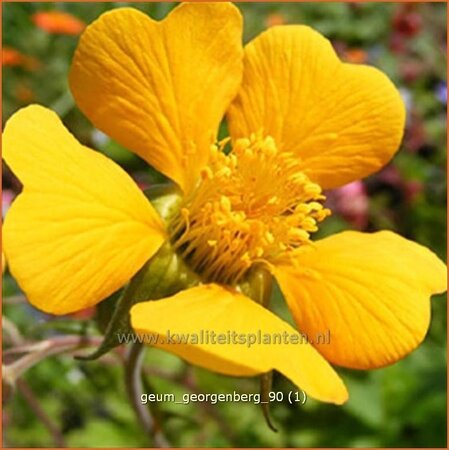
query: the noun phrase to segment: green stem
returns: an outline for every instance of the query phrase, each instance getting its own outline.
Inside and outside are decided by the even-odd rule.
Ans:
[[[270,399],[269,394],[272,388],[272,384],[273,370],[262,375],[261,376],[260,387],[261,399],[262,411],[267,424],[270,429],[275,432],[278,432],[278,430],[273,423],[270,414],[269,405],[270,407]]]
[[[65,352],[98,345],[101,341],[100,337],[66,336],[59,336],[61,337],[50,338],[42,342],[14,347],[5,351],[3,356],[26,352],[26,355],[11,363],[3,366],[3,377],[12,383],[27,370],[47,357]]]
[[[17,379],[17,386],[18,390],[26,401],[36,416],[50,433],[53,439],[55,447],[64,448],[66,446],[62,432],[59,428],[48,415],[41,405],[31,389],[27,383],[21,379]]]

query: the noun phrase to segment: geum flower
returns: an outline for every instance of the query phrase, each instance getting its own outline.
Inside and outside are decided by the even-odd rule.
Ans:
[[[388,78],[373,67],[341,63],[327,39],[307,26],[274,26],[241,49],[242,19],[238,9],[229,3],[196,4],[186,2],[160,23],[131,8],[116,9],[101,16],[82,34],[70,74],[70,86],[77,104],[95,126],[141,157],[176,183],[182,196],[180,206],[163,220],[128,175],[110,159],[78,143],[51,111],[36,105],[20,110],[9,120],[4,133],[4,159],[25,186],[9,211],[4,228],[4,245],[11,271],[33,305],[52,314],[65,314],[92,306],[124,286],[166,241],[202,282],[159,301],[146,301],[133,306],[130,319],[136,333],[162,336],[156,344],[194,364],[229,375],[246,376],[277,370],[318,400],[341,403],[348,399],[345,387],[329,363],[360,370],[381,367],[397,361],[418,346],[426,334],[430,318],[430,295],[446,290],[446,267],[431,251],[387,230],[375,233],[343,232],[312,243],[309,238],[329,212],[323,205],[322,189],[336,188],[377,171],[391,159],[401,142],[405,112],[400,96]],[[294,328],[238,289],[254,271],[275,275],[299,329],[311,338],[330,329],[330,343],[265,345],[164,343],[165,333],[198,333],[202,330],[245,333],[297,333]],[[231,152],[223,152],[226,141],[216,145],[217,129],[226,112],[231,138]]]

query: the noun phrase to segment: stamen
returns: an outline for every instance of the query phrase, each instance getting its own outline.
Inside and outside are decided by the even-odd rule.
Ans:
[[[195,271],[201,274],[204,280],[235,284],[253,264],[264,263],[270,267],[278,258],[284,257],[300,246],[310,244],[310,233],[317,231],[319,223],[330,214],[330,210],[323,207],[322,203],[325,198],[319,185],[311,181],[303,171],[301,159],[289,152],[277,150],[275,140],[255,133],[248,139],[240,139],[235,142],[231,151],[227,156],[222,150],[229,141],[229,137],[213,146],[209,165],[201,171],[201,180],[198,186],[186,199],[180,213],[171,224],[171,234],[174,245]]]

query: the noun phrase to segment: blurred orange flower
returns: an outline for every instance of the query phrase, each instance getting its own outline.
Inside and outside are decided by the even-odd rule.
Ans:
[[[267,27],[271,27],[285,24],[286,23],[286,19],[285,18],[282,14],[278,13],[272,13],[267,16],[265,22]]]
[[[17,50],[13,48],[7,47],[3,47],[2,50],[2,66],[19,66],[23,64],[25,58],[26,57],[22,54]]]
[[[34,100],[35,96],[33,90],[28,86],[26,84],[20,83],[15,87],[14,92],[16,99],[18,100],[22,103],[28,103]]]
[[[36,69],[39,65],[39,61],[32,57],[22,54],[19,50],[7,46],[2,48],[2,66],[17,67],[21,66],[27,69],[32,70]]]
[[[366,63],[368,59],[368,55],[367,52],[362,49],[358,48],[350,48],[345,51],[343,55],[343,59],[347,62],[355,64],[361,64]]]
[[[37,27],[51,34],[58,34],[77,35],[81,33],[85,27],[85,23],[71,14],[59,11],[49,11],[47,12],[38,12],[33,15],[33,21]]]

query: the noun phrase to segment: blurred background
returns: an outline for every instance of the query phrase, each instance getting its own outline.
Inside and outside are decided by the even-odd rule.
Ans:
[[[320,237],[345,229],[369,230],[390,229],[429,247],[445,260],[446,244],[446,3],[238,3],[245,18],[245,43],[270,26],[299,23],[312,26],[329,38],[342,59],[357,64],[371,64],[386,72],[399,88],[407,108],[407,127],[401,151],[382,171],[360,182],[352,183],[328,194],[328,203],[334,214],[321,225]],[[290,405],[286,402],[271,404],[272,417],[280,430],[273,433],[265,423],[260,406],[245,403],[179,405],[161,402],[153,412],[172,446],[308,447],[446,447],[446,296],[435,296],[432,301],[432,325],[424,344],[407,358],[387,368],[368,372],[339,370],[350,392],[350,401],[340,407],[320,403],[309,399],[305,405]],[[4,447],[136,447],[148,445],[147,439],[126,399],[122,370],[123,349],[118,349],[98,361],[81,362],[66,354],[44,358],[27,371],[13,387],[7,386],[3,417]],[[84,26],[109,9],[132,5],[161,20],[172,8],[174,3],[35,3],[3,3],[3,123],[17,109],[31,103],[40,103],[56,111],[80,141],[107,154],[123,167],[145,188],[161,178],[139,159],[93,128],[76,108],[67,85],[67,75],[73,53]],[[4,362],[9,363],[8,349],[24,343],[59,339],[67,335],[97,334],[93,310],[62,318],[51,317],[34,310],[27,302],[6,270],[3,276],[3,320]],[[237,379],[221,376],[188,366],[174,356],[149,348],[146,363],[147,387],[156,393],[217,392],[258,392],[258,379]],[[4,215],[20,188],[19,184],[4,165],[2,203]],[[295,388],[285,379],[279,376],[274,379],[274,390],[286,392]],[[280,294],[276,290],[274,302],[278,313],[286,315]]]

